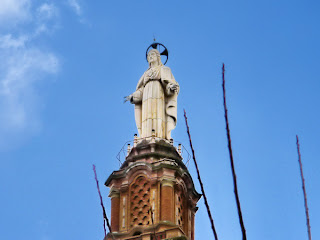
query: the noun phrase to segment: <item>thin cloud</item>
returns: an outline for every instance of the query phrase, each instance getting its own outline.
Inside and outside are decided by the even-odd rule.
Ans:
[[[17,48],[22,47],[24,46],[27,39],[27,37],[25,36],[21,36],[18,38],[13,38],[11,34],[5,34],[7,35],[0,36],[0,49],[4,49]]]
[[[6,145],[9,139],[23,133],[29,133],[35,131],[39,128],[38,111],[39,106],[38,97],[36,86],[37,82],[46,80],[45,75],[57,73],[59,69],[59,60],[54,53],[43,51],[35,47],[27,48],[24,43],[19,43],[23,40],[11,38],[12,43],[8,43],[8,35],[1,38],[6,40],[6,47],[0,49],[0,61],[3,63],[0,69],[0,148]]]
[[[57,8],[52,4],[45,3],[35,10],[32,15],[33,21],[25,26],[29,31],[23,34],[16,34],[14,28],[7,34],[0,35],[0,135],[0,150],[9,148],[22,138],[32,134],[40,129],[41,123],[39,115],[41,104],[37,87],[38,83],[47,80],[49,75],[55,74],[59,71],[60,65],[59,58],[53,52],[39,48],[34,42],[46,32],[49,27],[51,29],[54,24],[54,20],[57,15]],[[12,2],[23,2],[15,0]]]
[[[1,0],[0,9],[0,26],[4,26],[11,25],[15,24],[30,17],[30,12],[31,0]]]
[[[44,3],[36,9],[36,18],[35,16],[36,28],[34,33],[34,37],[35,37],[43,33],[53,33],[58,27],[57,21],[59,16],[59,12],[57,7],[52,3]]]
[[[68,0],[67,3],[67,4],[75,13],[78,17],[80,23],[85,24],[83,25],[91,26],[91,25],[84,16],[83,11],[83,9],[79,2],[79,0]]]
[[[81,16],[82,14],[82,9],[78,1],[76,0],[68,0],[68,3],[69,5],[78,16]]]
[[[38,18],[43,19],[51,19],[57,16],[58,14],[58,10],[56,6],[54,4],[50,3],[45,3],[38,7],[37,12]]]

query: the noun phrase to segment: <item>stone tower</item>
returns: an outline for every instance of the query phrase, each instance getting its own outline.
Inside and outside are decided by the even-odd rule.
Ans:
[[[105,185],[110,188],[111,208],[111,228],[115,239],[138,240],[179,239],[194,240],[194,220],[197,209],[196,205],[201,196],[195,189],[192,179],[182,160],[180,148],[174,147],[173,140],[168,138],[176,124],[176,116],[177,98],[179,87],[172,74],[170,68],[165,67],[161,62],[160,53],[156,50],[161,44],[154,43],[150,47],[154,48],[147,53],[149,68],[139,80],[136,92],[126,98],[135,105],[135,114],[138,131],[140,136],[135,135],[133,147],[128,146],[128,155],[119,170],[113,172],[106,181]],[[106,239],[112,239],[112,235],[108,234]],[[151,56],[154,52],[155,57]]]

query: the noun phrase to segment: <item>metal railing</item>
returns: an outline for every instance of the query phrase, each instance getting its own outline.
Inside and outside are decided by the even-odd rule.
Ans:
[[[183,144],[179,141],[171,139],[169,140],[152,136],[150,137],[142,138],[138,138],[136,135],[133,140],[126,141],[116,156],[116,157],[119,162],[120,167],[121,166],[130,152],[132,148],[133,147],[134,147],[140,142],[144,140],[150,141],[153,140],[158,141],[162,140],[170,144],[175,147],[177,151],[182,158],[182,162],[188,167],[191,156],[190,154]]]

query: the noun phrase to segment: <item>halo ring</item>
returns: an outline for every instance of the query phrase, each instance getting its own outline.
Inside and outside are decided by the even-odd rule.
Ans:
[[[148,62],[147,58],[150,47],[151,48],[155,49],[159,51],[160,52],[160,56],[166,56],[166,61],[164,62],[164,66],[167,63],[169,54],[167,49],[164,45],[160,43],[155,42],[153,43],[147,48],[146,53],[146,59]],[[159,50],[160,50],[160,47],[164,48],[164,49],[161,53]]]

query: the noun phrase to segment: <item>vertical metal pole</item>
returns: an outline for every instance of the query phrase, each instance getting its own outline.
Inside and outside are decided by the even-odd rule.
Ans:
[[[214,224],[214,222],[211,213],[209,205],[207,199],[204,189],[197,163],[195,156],[195,154],[192,143],[190,133],[188,124],[187,119],[186,112],[184,109],[184,115],[187,129],[187,133],[189,138],[190,145],[192,152],[193,158],[195,165],[197,173],[198,178],[203,196],[204,198],[205,205],[207,209],[207,211],[211,224],[211,225],[215,239],[218,240],[218,238]]]
[[[311,240],[311,230],[309,217],[309,213],[307,201],[307,196],[305,186],[305,181],[303,173],[302,163],[301,159],[300,148],[298,135],[296,135],[296,140],[298,155],[298,160],[300,168],[300,173],[302,182],[302,186],[304,197],[304,201],[305,209],[306,219],[308,234],[308,239]]]
[[[231,139],[229,126],[228,117],[228,112],[226,104],[225,77],[225,67],[223,63],[222,72],[222,76],[223,84],[222,82],[223,94],[223,98],[225,114],[226,128],[228,141],[228,145],[230,160],[232,172],[234,187],[234,192],[236,200],[237,207],[239,219],[240,224],[242,232],[243,240],[246,240],[246,232],[243,220],[241,209],[240,202],[238,194],[237,183],[236,175],[234,165],[232,149],[231,144]]]

